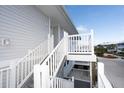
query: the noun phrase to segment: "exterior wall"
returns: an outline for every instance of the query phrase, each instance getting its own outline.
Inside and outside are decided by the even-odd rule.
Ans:
[[[48,38],[49,28],[49,18],[43,14],[39,9],[34,6],[0,6],[0,40],[2,43],[1,39],[7,39],[9,43],[9,45],[5,46],[4,45],[0,45],[0,62],[4,61],[5,60],[9,60],[19,58],[24,56],[30,49],[34,48]]]
[[[64,36],[64,29],[62,28],[60,28],[60,41]]]
[[[56,26],[54,26],[53,29],[54,41],[54,48],[58,43],[58,27]]]
[[[58,25],[53,27],[52,28],[52,32],[54,36],[54,48],[56,46],[63,37],[64,36],[64,32],[63,28]]]

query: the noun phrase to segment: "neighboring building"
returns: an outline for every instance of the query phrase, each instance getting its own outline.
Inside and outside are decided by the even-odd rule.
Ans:
[[[124,42],[118,42],[120,43],[108,44],[102,44],[103,47],[107,49],[107,52],[112,53],[120,54],[123,53],[124,46]]]
[[[116,54],[117,50],[117,45],[115,44],[111,44],[107,46],[107,52],[111,53]]]
[[[121,43],[117,43],[117,54],[121,54],[124,53],[124,42],[119,42]]]
[[[97,82],[97,66],[96,57],[94,53],[93,35],[93,31],[80,35],[78,33],[67,14],[65,11],[63,6],[0,6],[0,87],[4,88],[12,87],[16,88],[27,87],[36,87],[34,88],[41,87],[56,88],[71,87],[69,88],[78,87],[96,87],[100,85]]]
[[[116,54],[117,50],[117,45],[115,44],[104,44],[100,45],[97,45],[96,48],[103,47],[105,49],[106,49],[107,52],[110,53]]]

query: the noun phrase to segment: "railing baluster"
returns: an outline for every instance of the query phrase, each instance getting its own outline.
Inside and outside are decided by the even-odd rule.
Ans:
[[[70,51],[69,52],[73,51],[72,50],[71,46],[72,44],[72,39],[71,41],[72,38],[70,36]]]
[[[33,50],[33,57],[32,61],[33,60],[32,68],[33,70],[33,66],[35,63],[35,54]]]
[[[53,54],[51,57],[51,61],[52,73],[52,77],[54,72],[53,67],[54,63],[53,62]]]
[[[30,59],[30,55],[27,56],[28,67],[28,71],[30,74],[30,63],[31,63]]]
[[[30,72],[30,55],[28,55],[26,59],[27,65],[28,65],[27,68],[28,73],[27,76]]]
[[[32,70],[31,68],[33,60],[32,59],[33,55],[32,57],[32,52],[30,55],[30,73]]]
[[[77,35],[75,38],[75,45],[76,47],[75,52],[77,52]]]
[[[20,78],[20,69],[19,71],[20,67],[20,64],[18,64],[17,67],[17,86],[19,84]]]
[[[81,36],[79,36],[79,53],[81,50],[81,42],[82,44],[81,40]]]
[[[49,75],[51,78],[51,71],[50,64],[50,60],[48,58],[48,63],[49,71]]]
[[[72,37],[70,37],[70,52],[72,52]]]
[[[57,87],[55,88],[58,88],[58,78],[56,79],[57,81],[56,80]]]
[[[54,58],[55,54],[54,52],[53,55],[53,68],[55,72],[55,58],[54,60],[55,56]]]
[[[29,65],[28,56],[25,58],[26,66],[26,73],[27,71],[26,77],[29,73],[29,69],[28,71],[29,68]]]
[[[25,68],[24,71],[25,69],[25,73],[24,77],[26,77],[27,73],[27,62],[25,60],[24,65],[25,63]]]
[[[87,38],[87,34],[86,37],[86,53],[88,49],[87,47],[88,43]]]
[[[57,68],[57,55],[55,50],[55,68]]]
[[[68,52],[71,53],[76,53],[79,54],[77,53],[81,54],[79,53],[84,54],[82,53],[86,54],[84,53],[89,54],[94,54],[94,51],[92,43],[93,43],[93,31],[89,32],[91,33],[87,33],[80,35],[70,35],[68,38],[68,48],[69,46]]]
[[[50,71],[50,76],[52,76],[52,72],[51,63],[51,59],[49,57],[49,61]]]
[[[24,73],[23,69],[23,65],[24,59],[23,62],[21,64],[21,81],[23,81],[23,71]]]
[[[2,88],[2,82],[3,84],[2,75],[3,71],[0,71],[0,88]]]
[[[6,86],[8,89],[9,84],[8,86],[9,77],[9,73],[7,68],[6,73]]]
[[[16,67],[16,87],[18,83],[18,73],[19,75],[18,70],[18,64]]]
[[[87,52],[87,34],[85,37],[85,52]]]
[[[21,81],[21,63],[19,63],[19,85]]]

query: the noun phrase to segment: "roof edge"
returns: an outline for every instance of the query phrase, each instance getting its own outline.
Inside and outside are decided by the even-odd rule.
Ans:
[[[59,5],[57,8],[61,9],[61,12],[65,18],[69,25],[70,24],[72,26],[75,32],[74,34],[79,34],[79,33],[75,27],[73,23],[68,15],[68,13],[66,11],[64,6],[63,5]]]

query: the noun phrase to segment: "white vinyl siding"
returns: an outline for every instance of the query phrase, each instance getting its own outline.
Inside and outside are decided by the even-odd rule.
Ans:
[[[0,61],[14,59],[22,57],[28,52],[28,49],[30,49],[34,48],[45,40],[47,40],[49,31],[49,21],[48,17],[43,14],[39,9],[34,6],[0,6],[0,38],[6,38],[10,40],[10,45],[8,46],[0,46]],[[47,49],[47,46],[46,47]]]
[[[64,29],[60,28],[60,41],[64,36]]]

